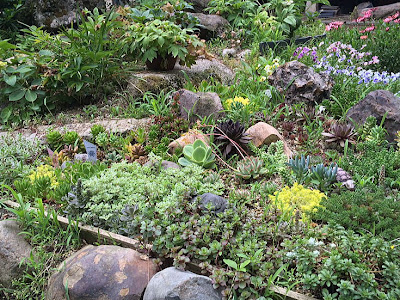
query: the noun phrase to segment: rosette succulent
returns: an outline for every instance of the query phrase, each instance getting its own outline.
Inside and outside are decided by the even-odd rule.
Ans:
[[[220,123],[214,130],[214,140],[219,149],[222,151],[224,158],[231,156],[236,153],[243,150],[246,151],[247,147],[247,144],[251,141],[251,137],[246,134],[244,126],[239,123],[239,121],[235,122],[229,119],[228,121]]]
[[[203,141],[198,139],[194,143],[190,145],[186,145],[183,149],[183,153],[184,157],[179,157],[178,163],[184,166],[188,166],[192,164],[196,164],[203,167],[207,169],[211,169],[215,167],[215,156],[212,152],[211,147],[207,146]]]
[[[263,160],[262,160],[257,157],[245,157],[243,160],[238,162],[237,167],[238,170],[235,173],[237,177],[244,179],[249,179],[251,178],[256,179],[261,175],[265,174],[267,171],[267,169],[263,168],[264,163]]]

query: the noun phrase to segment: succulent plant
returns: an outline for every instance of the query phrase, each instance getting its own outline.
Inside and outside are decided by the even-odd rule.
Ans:
[[[126,150],[125,159],[126,159],[130,162],[133,162],[137,160],[141,157],[146,156],[146,151],[144,147],[140,144],[136,144],[132,145],[130,142],[128,145],[125,145],[125,152]]]
[[[99,146],[105,148],[109,143],[109,137],[107,133],[108,132],[102,132],[98,134],[95,140],[95,143]]]
[[[309,174],[309,169],[310,155],[309,157],[308,155],[306,159],[303,154],[301,157],[297,157],[294,159],[291,158],[287,164],[293,171],[296,177],[297,181],[301,184]]]
[[[354,144],[356,143],[354,139],[356,133],[354,129],[354,126],[350,123],[342,123],[336,122],[332,124],[330,128],[330,132],[323,132],[322,135],[327,137],[329,138],[325,141],[329,143],[331,142],[335,142],[339,143],[341,147],[345,146],[346,139],[349,143]]]
[[[332,163],[329,167],[325,167],[322,163],[311,167],[311,175],[312,182],[318,184],[320,190],[321,190],[325,191],[330,185],[336,181],[336,175],[338,170],[338,166]]]
[[[212,152],[211,147],[207,146],[203,141],[198,139],[194,143],[190,145],[186,145],[183,150],[184,157],[179,157],[178,163],[184,166],[188,166],[192,164],[196,164],[203,167],[207,169],[211,169],[215,167],[215,156]]]
[[[251,178],[256,179],[261,175],[265,174],[267,171],[267,169],[263,168],[264,163],[263,160],[262,160],[257,157],[245,157],[243,160],[238,162],[237,166],[237,170],[235,173],[236,176],[243,179],[249,179]]]
[[[112,163],[116,163],[121,161],[122,160],[122,156],[115,151],[112,152],[105,155],[104,163],[108,164],[106,165],[111,165]]]
[[[219,149],[222,151],[224,158],[228,157],[242,150],[246,151],[247,145],[252,139],[245,133],[245,129],[243,125],[241,125],[239,121],[235,122],[229,119],[228,121],[220,123],[214,130],[214,140]]]
[[[94,140],[95,140],[99,133],[105,132],[106,130],[103,126],[99,124],[96,124],[91,127],[91,133]]]
[[[46,134],[46,138],[48,143],[53,150],[57,150],[62,146],[63,142],[63,138],[60,132],[55,130],[52,130]]]
[[[59,153],[59,160],[61,160],[60,158],[65,157],[69,159],[67,160],[73,160],[75,156],[75,154],[77,154],[79,150],[79,147],[77,146],[68,145],[64,145],[64,147]]]
[[[81,138],[77,132],[75,131],[67,131],[63,136],[63,144],[66,145],[78,146],[81,150],[84,147]]]
[[[376,125],[377,126],[372,127],[370,131],[370,132],[366,138],[367,141],[371,141],[377,144],[378,145],[380,145],[386,141],[386,136],[387,132],[386,129],[380,126]]]

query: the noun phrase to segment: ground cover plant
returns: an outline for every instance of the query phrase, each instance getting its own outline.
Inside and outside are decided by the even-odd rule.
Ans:
[[[111,103],[113,117],[150,117],[150,126],[121,134],[97,125],[92,126],[89,141],[97,146],[97,163],[76,160],[86,150],[79,132],[51,129],[46,133],[44,145],[11,133],[1,138],[0,153],[0,180],[3,198],[17,201],[21,208],[12,210],[37,253],[26,262],[36,277],[27,271],[9,290],[0,289],[6,299],[43,299],[50,268],[80,246],[77,221],[138,239],[149,256],[156,258],[162,267],[170,263],[179,268],[189,268],[194,264],[220,288],[224,299],[280,299],[270,288],[277,285],[321,299],[400,299],[400,248],[399,223],[400,153],[398,144],[386,140],[385,121],[369,117],[364,124],[354,124],[344,118],[348,109],[374,90],[385,89],[399,95],[400,83],[398,64],[398,15],[350,29],[340,23],[327,24],[325,38],[300,46],[292,44],[260,53],[258,42],[296,36],[324,29],[324,25],[311,17],[301,20],[304,1],[273,1],[265,2],[211,0],[207,10],[226,17],[232,28],[224,35],[208,42],[200,41],[196,35],[200,28],[198,20],[186,11],[194,7],[187,2],[167,3],[140,2],[136,7],[122,7],[108,12],[82,10],[79,24],[54,34],[33,26],[24,29],[18,39],[0,41],[0,101],[3,126],[9,128],[21,124],[29,125],[33,116],[42,121],[43,113],[63,104],[83,105],[81,119],[92,120],[101,115],[100,98]],[[196,85],[189,81],[185,88],[195,92],[216,92],[221,99],[225,114],[216,120],[206,117],[193,122],[180,116],[178,95],[169,89],[156,93],[145,92],[140,98],[130,97],[124,86],[125,75],[143,69],[143,62],[157,58],[157,51],[177,57],[190,66],[199,53],[205,57],[218,57],[231,38],[238,47],[247,45],[251,51],[243,58],[220,58],[234,67],[236,77],[231,85],[222,84],[213,77]],[[335,82],[330,97],[317,104],[285,104],[285,96],[267,80],[281,65],[295,59],[332,77]],[[246,130],[261,121],[274,126],[282,136],[279,140],[257,147]],[[168,145],[178,138],[187,136],[188,130],[202,136],[172,153]],[[203,204],[202,197],[209,192],[226,199],[221,210],[211,203]],[[70,218],[71,226],[63,230],[54,217],[56,213]],[[164,169],[165,161],[177,163],[172,168]],[[168,36],[161,28],[170,28]],[[46,208],[54,218],[43,213]],[[61,121],[50,116],[50,122]]]

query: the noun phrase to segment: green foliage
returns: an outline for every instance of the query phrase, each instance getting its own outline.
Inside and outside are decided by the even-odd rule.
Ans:
[[[3,0],[0,6],[0,40],[10,39],[15,40],[19,29],[21,28],[21,24],[18,23],[18,18],[20,14],[24,9],[22,0]]]
[[[136,163],[129,164],[125,163],[119,163],[111,165],[111,167],[98,175],[82,182],[82,195],[77,195],[80,205],[85,208],[78,213],[84,222],[105,228],[115,230],[122,228],[122,224],[117,212],[121,212],[126,206],[137,206],[140,212],[150,210],[161,214],[170,207],[175,207],[180,199],[187,197],[194,193],[201,194],[207,192],[212,192],[220,195],[223,186],[220,181],[212,183],[203,183],[202,181],[205,176],[204,169],[196,165],[191,165],[180,170],[176,169],[159,170],[158,161],[155,167],[143,167]]]
[[[39,140],[31,140],[24,137],[20,134],[16,135],[7,134],[0,137],[0,183],[11,184],[14,180],[22,177],[29,173],[30,167],[29,165],[34,165],[44,149]]]
[[[381,236],[387,240],[395,239],[399,237],[400,224],[400,204],[398,195],[392,194],[387,195],[384,188],[371,185],[366,186],[368,187],[358,188],[354,192],[346,191],[339,194],[333,194],[320,203],[326,208],[321,208],[313,214],[312,219],[327,223],[334,223],[357,232],[369,232],[375,235]]]
[[[266,173],[268,171],[263,167],[264,163],[265,162],[257,157],[245,157],[244,159],[238,162],[237,166],[237,170],[234,174],[239,178],[247,180],[251,178],[256,179]]]
[[[54,269],[65,259],[70,255],[71,251],[77,250],[80,244],[78,223],[69,218],[69,225],[62,227],[57,218],[57,214],[53,208],[45,208],[41,199],[35,199],[32,204],[24,201],[22,195],[17,193],[7,186],[6,186],[12,193],[19,206],[18,208],[6,208],[10,211],[15,214],[17,221],[20,223],[22,231],[29,242],[33,246],[33,250],[30,256],[20,263],[25,267],[21,278],[12,281],[12,289],[6,291],[13,296],[13,299],[44,299],[48,280]]]
[[[34,26],[24,29],[24,40],[17,46],[15,50],[4,57],[7,65],[1,69],[0,84],[1,89],[0,96],[1,101],[8,104],[1,114],[2,122],[9,124],[30,120],[32,115],[53,110],[57,104],[62,103],[81,102],[88,99],[98,99],[113,91],[112,86],[116,78],[124,79],[121,69],[123,49],[122,44],[122,38],[118,31],[122,29],[123,23],[117,19],[119,14],[111,11],[103,15],[96,9],[92,12],[84,11],[77,29],[71,28],[57,35],[52,35]]]
[[[374,237],[368,234],[359,236],[350,230],[346,230],[340,226],[325,226],[318,234],[296,240],[287,240],[283,242],[285,260],[294,271],[295,278],[299,280],[305,288],[309,290],[319,299],[397,299],[400,295],[400,291],[398,283],[400,278],[400,272],[398,268],[400,254],[399,248],[393,245],[379,237]]]
[[[179,158],[178,163],[186,167],[190,165],[194,164],[198,165],[207,169],[211,169],[215,167],[215,156],[212,152],[212,148],[208,146],[201,140],[197,139],[194,143],[190,145],[186,145],[183,149],[183,153],[184,157]]]
[[[95,140],[100,133],[104,133],[106,130],[102,125],[96,124],[92,126],[91,129],[92,138]]]
[[[264,165],[267,170],[267,175],[271,176],[276,174],[282,177],[288,184],[291,183],[290,174],[289,170],[287,167],[287,157],[284,151],[284,145],[282,141],[276,141],[278,142],[272,143],[268,146],[264,145],[260,148],[255,147],[253,144],[250,144],[250,148],[254,154],[264,161]]]
[[[385,177],[383,180],[384,184],[389,187],[400,187],[398,179],[400,178],[400,152],[394,150],[392,147],[388,148],[384,145],[379,145],[371,141],[367,141],[358,144],[356,148],[357,152],[356,152],[349,148],[348,155],[339,162],[339,166],[345,170],[349,171],[354,175],[355,179],[360,178],[370,178],[373,183],[378,184],[379,173],[383,165],[385,171]]]
[[[163,21],[156,19],[143,24],[136,24],[132,25],[132,43],[129,50],[133,53],[137,50],[144,62],[149,61],[151,62],[158,56],[165,58],[169,55],[180,60],[180,64],[190,66],[194,63],[196,54],[193,50],[203,45],[203,43],[194,35],[192,29],[184,29],[169,20]],[[189,46],[193,49],[192,51]]]
[[[71,186],[75,184],[80,179],[90,178],[91,177],[107,168],[106,164],[100,163],[93,164],[89,162],[81,163],[83,162],[77,162],[73,163],[67,162],[64,169],[52,167],[48,165],[41,165],[36,168],[36,170],[32,170],[31,173],[26,175],[21,179],[14,181],[14,185],[17,191],[18,192],[27,199],[40,198],[47,202],[54,202],[59,203],[62,197],[68,193],[71,189]]]
[[[63,143],[63,138],[62,134],[58,131],[56,130],[52,130],[46,134],[46,138],[47,142],[49,145],[49,147],[55,151],[60,149],[64,144]]]

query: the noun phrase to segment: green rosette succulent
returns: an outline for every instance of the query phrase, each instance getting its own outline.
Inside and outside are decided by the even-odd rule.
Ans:
[[[211,147],[207,146],[203,141],[198,139],[194,143],[190,145],[186,145],[183,150],[184,157],[179,158],[178,163],[183,166],[188,166],[192,164],[196,164],[203,167],[207,169],[211,169],[215,167],[215,156],[212,152]]]

